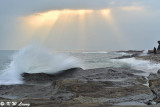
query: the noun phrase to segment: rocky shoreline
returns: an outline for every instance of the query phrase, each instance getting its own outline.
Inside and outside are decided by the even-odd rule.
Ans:
[[[148,60],[155,63],[160,63],[160,54],[148,54],[144,56],[136,56],[137,60],[138,59]]]
[[[92,106],[97,106],[95,107],[103,106],[124,105],[122,104],[131,105],[145,105],[158,104],[160,100],[159,91],[159,87],[157,87],[160,79],[158,74],[152,74],[147,78],[143,76],[144,71],[130,69],[116,68],[100,68],[98,69],[92,69],[88,70],[78,69],[71,69],[65,72],[69,72],[61,75],[34,74],[24,74],[23,76],[26,83],[19,85],[0,86],[0,91],[1,101],[16,101],[25,103],[27,102],[31,104],[31,106],[37,107],[42,106],[52,107],[55,106],[61,107],[72,106],[87,106],[85,107]],[[153,78],[156,76],[158,78]],[[147,85],[145,84],[150,83]]]
[[[131,58],[133,57],[137,59],[148,60],[155,63],[160,63],[160,54],[148,53],[150,54],[145,53],[147,54],[143,55],[143,49],[142,51],[138,51],[131,50],[127,51],[116,51],[118,52],[122,52],[130,54],[131,55],[124,55],[120,57],[112,58],[114,59],[118,59]]]
[[[145,76],[145,71],[123,68],[114,68],[110,67],[108,68],[101,68],[85,70],[78,68],[67,70],[55,75],[50,75],[41,73],[37,74],[28,74],[26,73],[22,75],[25,82],[24,84],[16,85],[7,85],[9,86],[1,85],[0,88],[0,102],[14,102],[12,101],[18,102],[17,107],[22,102],[25,104],[30,104],[31,107],[70,107],[74,106],[79,107],[119,107],[142,107],[147,105],[151,105],[151,107],[156,107],[160,106],[160,86],[159,88],[160,80],[160,74],[150,74],[149,76]],[[133,54],[129,56],[132,57],[149,60],[148,59],[155,61],[153,59],[159,56],[152,54],[145,56],[139,56],[138,54],[143,53],[140,51],[129,51]],[[126,57],[121,57],[124,58]]]

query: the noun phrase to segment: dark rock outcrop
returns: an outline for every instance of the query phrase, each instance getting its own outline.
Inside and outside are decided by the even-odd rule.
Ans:
[[[51,74],[39,73],[35,73],[31,74],[27,73],[22,74],[23,80],[26,81],[24,82],[29,84],[30,83],[40,84],[49,83],[53,81],[54,80],[61,79],[62,77],[62,80],[65,76],[65,78],[69,78],[73,76],[72,75],[77,71],[82,70],[84,69],[78,68],[74,68],[66,70],[60,72],[56,74]]]
[[[158,45],[159,43],[157,50],[158,51],[160,51],[160,41],[158,41]]]
[[[150,87],[143,85],[147,83],[147,81],[145,77],[141,75],[141,74],[145,73],[143,71],[130,69],[114,68],[101,68],[97,69],[92,69],[88,70],[78,69],[72,69],[58,75],[38,74],[23,74],[23,77],[25,81],[25,84],[18,85],[0,86],[0,97],[9,99],[13,99],[19,101],[25,101],[29,102],[32,106],[45,105],[45,104],[49,106],[57,106],[61,105],[61,107],[72,106],[72,105],[79,106],[97,106],[95,107],[102,106],[106,106],[113,105],[125,102],[137,102],[145,105],[146,103],[154,98],[153,92],[148,88]],[[0,101],[5,100],[6,102],[6,99],[0,99]]]
[[[140,55],[140,53],[135,53],[131,55],[124,55],[119,57],[113,58],[111,59],[120,59],[129,58],[136,57]]]
[[[151,53],[153,54],[148,54],[144,56],[136,56],[135,58],[144,60],[148,60],[155,63],[159,63],[160,61],[160,54],[156,53],[158,54],[155,54]]]
[[[160,74],[160,69],[156,72],[159,74]]]
[[[156,103],[160,103],[160,74],[150,74],[149,77],[149,86],[154,95],[154,100]]]

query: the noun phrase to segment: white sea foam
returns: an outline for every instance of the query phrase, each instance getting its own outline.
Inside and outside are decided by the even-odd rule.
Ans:
[[[148,54],[148,50],[144,50],[140,55],[141,56],[146,56]]]
[[[124,67],[136,69],[146,71],[144,72],[149,72],[156,73],[159,68],[160,70],[160,63],[153,63],[147,60],[141,60],[133,58],[128,58],[124,59],[113,59],[112,62],[116,64],[115,65],[119,66],[120,67]]]
[[[132,54],[124,52],[116,52],[116,54],[124,56],[125,55],[132,55]]]
[[[103,53],[101,54],[105,53],[104,54],[109,52],[103,51],[92,51],[94,52],[91,51],[89,52],[81,52],[83,53],[87,53],[91,54],[94,53],[92,54],[97,53]]]
[[[75,57],[70,57],[64,54],[53,54],[50,50],[43,47],[39,45],[35,45],[35,44],[24,48],[18,52],[14,55],[13,54],[13,59],[10,65],[4,70],[0,76],[0,84],[3,85],[18,84],[22,84],[23,82],[21,75],[21,74],[26,73],[41,73],[54,74],[59,72],[63,70],[66,70],[72,68],[80,67],[80,63],[79,63],[78,59],[74,58]]]

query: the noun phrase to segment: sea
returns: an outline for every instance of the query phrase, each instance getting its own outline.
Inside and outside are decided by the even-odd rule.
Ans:
[[[31,74],[35,73],[39,73],[54,74],[59,72],[63,70],[66,70],[72,68],[92,69],[99,68],[111,67],[122,68],[128,68],[133,69],[142,70],[148,74],[151,73],[156,73],[160,67],[160,63],[155,63],[145,60],[139,60],[134,58],[114,59],[114,58],[126,55],[132,55],[124,52],[108,51],[60,51],[62,52],[51,50],[39,45],[30,45],[26,47],[25,47],[20,50],[0,50],[0,85],[2,85],[23,84],[24,82],[22,77],[21,74],[26,73],[31,73]],[[145,50],[143,54],[142,52],[142,55],[146,55]]]

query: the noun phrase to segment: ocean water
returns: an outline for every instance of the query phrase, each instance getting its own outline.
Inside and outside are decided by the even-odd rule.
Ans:
[[[126,68],[141,70],[145,71],[147,73],[157,73],[157,72],[160,68],[160,63],[154,63],[147,60],[141,60],[134,58],[115,59],[113,58],[119,57],[125,55],[132,55],[127,53],[121,52],[108,52],[102,51],[104,52],[100,51],[102,52],[85,52],[75,53],[71,53],[69,54],[77,58],[82,60],[83,64],[82,68],[85,69],[103,68],[107,67]],[[146,51],[145,51],[140,55],[146,55]]]
[[[113,67],[128,68],[142,70],[149,74],[151,72],[155,74],[160,67],[160,64],[151,63],[150,61],[140,60],[134,59],[136,58],[117,59],[113,59],[113,58],[118,57],[125,55],[129,55],[130,54],[119,52],[110,52],[104,51],[84,52],[58,52],[47,49],[42,46],[36,45],[30,45],[18,51],[14,51],[2,50],[0,52],[0,85],[20,84],[24,84],[23,79],[20,74],[27,73],[43,73],[52,74],[59,73],[60,71],[72,68],[80,67],[84,69],[91,69],[98,68]]]

